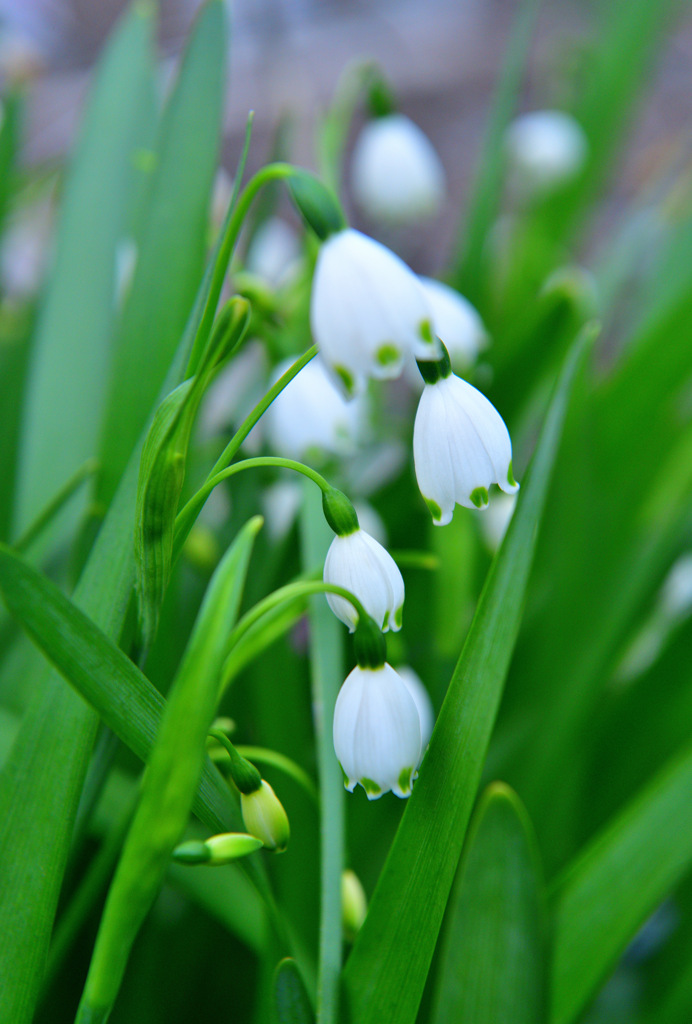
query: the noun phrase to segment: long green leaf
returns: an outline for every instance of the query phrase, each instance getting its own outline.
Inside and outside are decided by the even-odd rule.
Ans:
[[[641,925],[692,865],[692,749],[688,748],[676,758],[597,836],[568,868],[554,890],[555,926],[555,951],[552,992],[551,1024],[569,1024],[578,1018]]]
[[[125,215],[134,178],[133,153],[139,140],[140,112],[151,83],[152,11],[147,3],[134,6],[107,49],[89,105],[78,148],[65,187],[53,272],[38,321],[31,357],[24,410],[14,524],[15,533],[24,530],[69,477],[89,458],[94,456],[103,405],[110,335],[113,326],[116,246],[122,235]],[[72,504],[60,521],[73,527],[85,502]]]
[[[418,779],[379,881],[367,917],[344,971],[352,1019],[360,1024],[393,1019],[399,1024],[414,1022],[466,830],[518,629],[536,537],[573,382],[595,330],[591,327],[582,332],[563,369],[505,540],[490,570],[471,628],[451,681]]]
[[[254,540],[263,520],[258,516],[246,524],[215,571],[162,716],[135,814],[105,907],[77,1019],[81,1022],[105,1021],[115,1001],[134,940],[162,884],[172,850],[181,837],[189,815],[205,757],[205,740],[218,704],[219,690],[218,679],[225,652],[227,635],[235,622]]]
[[[474,816],[449,907],[439,965],[433,1024],[488,1024],[540,1024],[547,1020],[547,921],[540,869],[533,830],[525,810],[513,791],[500,782],[489,786]]]
[[[160,693],[114,642],[49,580],[9,549],[0,544],[0,591],[9,611],[18,619],[37,645],[60,673],[95,710],[114,733],[143,761],[148,761],[165,703]],[[195,811],[208,827],[216,832],[240,827],[240,819],[227,787],[208,759],[204,769]]]
[[[224,8],[221,0],[209,0],[201,11],[188,46],[178,80],[163,117],[146,198],[146,219],[142,229],[134,275],[116,334],[113,366],[101,448],[102,474],[99,493],[105,504],[110,499],[157,395],[189,315],[202,273],[208,223],[209,196],[218,157],[224,83]]]

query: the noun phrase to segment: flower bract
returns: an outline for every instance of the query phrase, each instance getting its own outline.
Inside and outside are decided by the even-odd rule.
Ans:
[[[374,220],[397,223],[415,222],[438,213],[445,191],[445,174],[438,155],[424,132],[409,118],[400,114],[390,114],[370,121],[362,130],[355,145],[352,164],[353,192],[360,207]]]
[[[390,629],[396,631],[401,628],[404,593],[404,585],[400,570],[387,550],[365,531],[359,528],[350,534],[335,537],[328,551],[324,565],[324,581],[344,587],[350,591],[360,600],[366,611],[383,631]],[[358,614],[346,598],[335,594],[326,594],[327,600],[334,614],[353,631],[358,623]]]
[[[379,379],[396,377],[400,374],[406,357],[412,355],[419,359],[439,359],[437,343],[431,331],[429,307],[422,288],[415,274],[392,252],[376,241],[352,229],[345,229],[330,236],[321,246],[316,265],[311,298],[311,324],[313,335],[325,361],[349,394],[361,388],[367,376]]]
[[[375,799],[390,790],[402,798],[409,795],[420,757],[421,743],[420,721],[414,700],[403,681],[388,663],[374,669],[356,667],[347,678],[338,695],[335,708],[333,734],[335,751],[346,777],[345,786],[351,793],[357,784],[362,785],[369,799]]]
[[[503,420],[492,404],[475,387],[451,373],[432,384],[426,384],[420,399],[414,426],[413,444],[415,469],[419,487],[437,526],[451,522],[455,502],[469,508],[483,508],[488,505],[490,484],[496,483],[509,495],[519,488],[513,477],[511,441]]]

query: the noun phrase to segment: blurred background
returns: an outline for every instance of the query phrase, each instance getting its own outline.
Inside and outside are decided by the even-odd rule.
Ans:
[[[282,118],[290,119],[291,149],[295,161],[314,167],[312,134],[316,117],[328,106],[342,72],[357,59],[374,58],[393,88],[399,107],[425,130],[442,159],[448,178],[448,204],[434,221],[426,223],[405,248],[416,269],[434,273],[444,267],[457,221],[448,214],[462,206],[477,159],[491,96],[506,49],[512,20],[520,5],[514,0],[366,0],[236,0],[228,3],[233,28],[226,114],[224,163],[230,170],[237,160],[248,110],[256,111],[250,167],[265,161],[276,127]],[[72,144],[93,65],[113,25],[126,7],[125,0],[1,0],[0,11],[6,64],[22,57],[34,65],[25,130],[24,159],[30,164],[61,159]],[[692,15],[683,4],[677,18],[669,27],[653,67],[641,67],[642,102],[626,146],[618,151],[619,170],[611,180],[608,200],[598,208],[602,231],[656,170],[689,151],[689,125],[692,119]],[[592,33],[610,4],[550,0],[540,13],[522,98],[523,109],[571,106],[592,56]],[[165,90],[199,4],[194,0],[162,0],[160,7],[161,89]]]

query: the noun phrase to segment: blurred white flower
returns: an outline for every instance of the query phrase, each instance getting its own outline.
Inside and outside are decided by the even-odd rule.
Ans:
[[[515,119],[507,130],[506,147],[512,184],[520,191],[531,194],[550,190],[565,183],[578,174],[584,165],[588,149],[587,138],[581,126],[570,114],[556,110],[546,110],[524,114]]]
[[[262,512],[265,519],[267,533],[272,541],[279,541],[286,535],[292,526],[302,502],[303,490],[299,482],[292,480],[280,480],[265,489],[262,496]]]
[[[354,505],[361,528],[382,545],[386,545],[387,541],[387,532],[386,527],[382,518],[369,502],[356,499]]]
[[[493,553],[499,548],[513,515],[516,504],[516,493],[509,494],[502,493],[494,495],[487,508],[478,514],[478,518],[482,534],[489,551]]]
[[[351,401],[346,400],[335,385],[319,354],[303,368],[274,400],[264,417],[270,446],[279,454],[286,457],[300,459],[308,455],[329,453],[345,455],[353,451],[362,433],[366,417],[366,396],[358,395]],[[275,368],[273,382],[279,379],[294,361],[287,360]]]
[[[456,290],[434,279],[422,277],[420,279],[430,306],[434,333],[441,339],[448,351],[453,369],[458,372],[468,369],[474,362],[480,350],[487,344],[488,336],[480,315],[470,302]]]
[[[349,674],[338,695],[334,714],[333,735],[335,751],[346,777],[346,787],[351,793],[359,782],[370,800],[375,799],[390,790],[402,798],[409,795],[420,757],[421,737],[419,716],[414,700],[405,684],[389,664],[373,669],[357,667]]]
[[[275,217],[270,217],[260,225],[253,237],[246,256],[245,270],[262,278],[273,287],[284,285],[293,278],[299,268],[302,252],[301,244],[298,234],[284,221]]]
[[[406,357],[412,355],[419,359],[439,359],[439,351],[431,329],[429,306],[417,277],[395,254],[376,241],[352,229],[345,229],[329,237],[321,246],[316,265],[311,298],[311,325],[314,338],[328,366],[341,380],[347,392],[362,388],[365,378],[391,378],[400,375]]]
[[[6,226],[0,251],[0,280],[3,292],[11,298],[24,299],[36,293],[39,288],[48,262],[53,219],[53,205],[51,196],[17,211],[16,216],[10,219]]]
[[[497,483],[505,493],[512,494],[519,488],[512,475],[512,454],[510,437],[503,420],[495,408],[477,389],[457,376],[450,374],[425,385],[416,414],[413,438],[414,462],[419,487],[437,525],[445,525],[451,521],[455,503],[471,508],[485,508],[488,503],[488,490],[492,483]]]
[[[268,369],[265,346],[258,340],[245,343],[226,366],[219,372],[204,397],[199,418],[199,432],[203,438],[214,437],[235,425],[239,425],[265,392]],[[246,450],[250,451],[260,449],[264,420],[260,420],[244,443]]]
[[[395,670],[407,687],[415,703],[419,715],[421,734],[421,760],[431,737],[435,722],[435,715],[431,700],[427,690],[417,674],[410,666],[398,665]]]
[[[437,153],[423,131],[409,118],[400,114],[391,114],[371,121],[362,130],[356,142],[352,162],[353,191],[355,199],[364,212],[374,220],[397,223],[415,222],[438,213],[445,194],[445,173]]]
[[[404,582],[397,565],[387,550],[365,531],[359,528],[347,535],[335,536],[325,558],[323,578],[325,582],[343,587],[352,592],[375,622],[384,631],[391,629],[396,632],[401,628],[404,597]],[[358,622],[357,612],[346,598],[333,594],[327,594],[326,598],[332,611],[353,632]]]

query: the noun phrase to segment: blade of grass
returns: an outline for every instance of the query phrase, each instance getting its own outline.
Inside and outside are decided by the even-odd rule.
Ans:
[[[209,197],[218,155],[224,84],[225,11],[221,0],[210,0],[201,7],[175,86],[162,119],[159,137],[152,158],[153,168],[144,202],[145,212],[134,275],[116,332],[112,370],[101,441],[99,499],[107,506],[157,395],[189,315],[202,274],[208,223]]]
[[[149,90],[153,20],[148,3],[135,4],[115,35],[103,59],[65,189],[55,255],[54,268],[40,312],[31,355],[22,427],[14,525],[14,533],[23,531],[70,476],[89,458],[96,455],[94,441],[101,419],[110,340],[114,310],[115,255],[134,178],[133,153],[138,141],[139,109]],[[59,519],[63,529],[74,527],[86,501],[72,503]]]
[[[494,783],[486,790],[473,819],[450,902],[440,958],[432,1024],[448,1024],[451,1020],[460,1024],[540,1024],[547,1021],[547,921],[539,859],[534,833],[526,811],[514,792],[502,783]]]
[[[555,916],[555,952],[553,975],[551,1024],[567,1024],[578,1019],[637,930],[692,865],[692,818],[689,812],[692,795],[692,751],[689,747],[668,764],[640,794],[580,853],[555,886],[552,894]]]
[[[362,1024],[385,1020],[406,1024],[414,1022],[464,837],[520,622],[535,542],[573,382],[597,329],[591,324],[580,335],[563,368],[509,529],[488,575],[469,633],[449,686],[423,765],[376,889],[365,921],[344,971],[352,1020]]]

